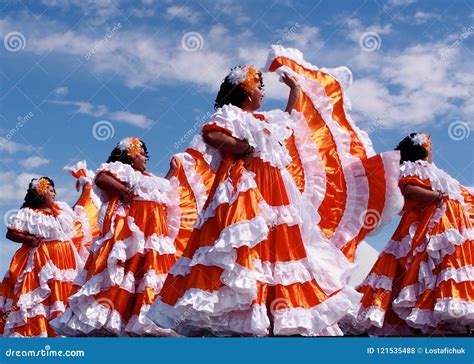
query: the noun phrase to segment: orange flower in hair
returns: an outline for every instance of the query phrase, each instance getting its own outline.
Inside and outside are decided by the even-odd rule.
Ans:
[[[42,196],[46,195],[49,190],[50,186],[50,182],[47,179],[43,178],[39,178],[41,179],[37,179],[33,180],[32,185],[38,195]]]
[[[119,142],[118,147],[121,151],[126,151],[129,156],[133,158],[137,157],[139,155],[143,152],[143,148],[140,139],[139,139],[135,137],[129,137],[131,138],[126,138]]]
[[[418,133],[412,137],[411,138],[413,144],[422,146],[426,151],[430,151],[432,146],[432,144],[431,139],[429,134],[422,133]]]
[[[257,70],[251,66],[245,65],[243,66],[236,67],[231,70],[228,76],[228,78],[232,84],[237,85],[241,85],[245,91],[250,92],[259,86],[260,82],[260,77]]]

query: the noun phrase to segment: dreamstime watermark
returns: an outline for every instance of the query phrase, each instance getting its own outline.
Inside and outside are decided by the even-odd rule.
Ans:
[[[25,36],[21,33],[16,31],[15,31],[8,33],[4,38],[4,46],[7,51],[12,52],[16,52],[20,51],[24,49],[26,45],[26,40]]]
[[[281,45],[291,37],[301,26],[297,21],[294,25],[289,28],[286,27],[283,29],[284,33],[280,39],[274,44],[279,45]]]
[[[449,126],[448,127],[448,132],[449,138],[455,141],[460,141],[466,139],[468,139],[470,135],[470,129],[469,124],[465,122],[460,120],[456,120],[458,121],[451,122]]]
[[[450,55],[454,53],[462,44],[466,39],[474,33],[474,26],[470,26],[469,28],[462,28],[462,32],[460,36],[452,43],[450,47],[446,49],[442,49],[440,53],[440,57],[443,61],[444,60],[450,57]]]
[[[367,52],[372,52],[377,50],[380,49],[382,41],[378,33],[371,31],[370,32],[366,32],[361,35],[359,39],[359,45],[361,49]]]
[[[45,345],[44,349],[32,350],[34,349],[22,350],[15,350],[11,348],[5,350],[4,355],[7,357],[85,357],[85,350],[53,350],[50,345]]]
[[[17,134],[20,130],[22,128],[31,121],[34,116],[33,112],[30,112],[26,114],[27,115],[17,117],[17,122],[14,127],[14,128],[10,129],[6,135],[0,139],[0,144],[5,144]]]
[[[174,149],[178,149],[183,145],[199,131],[203,124],[211,117],[211,114],[212,113],[208,112],[203,116],[200,117],[196,115],[195,122],[192,127],[193,128],[188,129],[184,135],[178,140],[174,143]]]
[[[95,139],[99,141],[103,141],[107,140],[112,139],[115,133],[115,130],[113,125],[110,121],[104,120],[102,120],[95,123],[92,128],[92,134]]]
[[[366,133],[369,135],[381,127],[383,127],[385,121],[388,115],[388,112],[376,118],[376,120],[366,129]]]
[[[106,28],[106,35],[99,41],[95,43],[94,47],[87,52],[84,57],[85,61],[89,61],[91,57],[95,55],[104,45],[112,39],[112,38],[122,27],[121,23],[120,22],[116,24],[111,28],[110,27]]]
[[[275,315],[276,312],[280,310],[284,310],[289,308],[288,302],[287,299],[283,298],[276,298],[278,299],[273,300],[270,305],[270,311],[272,315]]]
[[[370,230],[372,230],[378,227],[380,223],[381,219],[381,215],[380,215],[379,211],[378,211],[374,209],[367,209],[369,210],[363,212],[359,217],[359,221],[364,228]]]
[[[204,45],[204,40],[201,34],[197,32],[189,32],[185,34],[184,34],[181,40],[181,45],[184,50],[189,52],[193,52],[198,51],[202,49]]]

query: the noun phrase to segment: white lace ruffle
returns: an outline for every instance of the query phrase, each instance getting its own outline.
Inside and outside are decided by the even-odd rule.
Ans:
[[[234,193],[234,186],[230,178],[222,182],[218,185],[214,194],[212,202],[208,205],[206,209],[200,212],[194,227],[199,230],[208,219],[215,216],[215,213],[218,206],[225,203],[232,204],[238,197],[242,193],[257,187],[255,180],[254,181],[255,174],[244,169],[242,176]]]
[[[415,162],[405,161],[400,168],[401,171],[400,178],[411,176],[416,176],[423,180],[429,180],[432,188],[437,191],[449,196],[449,198],[461,202],[464,206],[464,198],[461,192],[461,187],[458,181],[432,163],[423,160],[419,160]]]
[[[95,177],[95,173],[91,170],[87,169],[87,164],[85,160],[81,160],[70,166],[65,166],[64,170],[69,172],[73,177],[77,179],[79,186],[83,186],[88,184],[92,186],[90,193],[91,198],[94,205],[99,209],[101,205],[101,201],[99,197],[96,192],[97,192],[97,188],[94,188],[94,184],[93,182]]]
[[[245,140],[255,149],[252,155],[258,157],[276,167],[283,168],[292,161],[284,144],[285,140],[291,135],[291,130],[282,127],[277,123],[268,123],[259,119],[237,107],[229,104],[224,106],[216,111],[211,117],[210,122],[206,125],[216,125],[229,131],[233,137],[241,140]]]
[[[369,286],[374,289],[379,289],[381,288],[387,291],[391,291],[392,289],[393,279],[390,277],[385,276],[377,274],[373,272],[368,275],[360,285],[359,287],[368,286]]]
[[[372,143],[367,133],[356,126],[348,111],[351,110],[351,104],[347,96],[344,91],[352,84],[353,79],[351,70],[345,66],[334,68],[319,68],[304,60],[302,52],[293,48],[286,48],[280,45],[272,45],[267,58],[266,64],[263,69],[264,71],[268,71],[271,65],[276,58],[280,57],[289,59],[309,70],[316,71],[320,71],[329,74],[339,83],[343,93],[343,101],[344,113],[349,124],[363,145],[369,158],[375,154]],[[279,73],[283,67],[281,67],[275,72]]]
[[[304,196],[310,199],[315,209],[318,210],[320,205],[323,200],[326,193],[326,175],[317,145],[312,139],[310,131],[306,120],[303,115],[295,110],[293,110],[291,114],[295,123],[294,133],[295,139],[295,143],[303,168],[305,181]]]
[[[162,287],[165,275],[157,275],[153,272],[148,271],[139,282],[132,272],[125,272],[125,267],[120,263],[128,260],[138,254],[144,255],[148,251],[153,250],[161,254],[177,254],[172,237],[154,234],[146,238],[132,217],[128,216],[126,220],[128,227],[133,234],[124,241],[115,241],[107,259],[107,267],[101,272],[86,280],[87,272],[83,271],[74,283],[81,287],[75,294],[69,297],[69,307],[66,312],[51,323],[55,330],[65,335],[76,336],[96,334],[102,332],[108,335],[115,335],[120,336],[124,335],[127,324],[122,318],[119,312],[114,309],[114,303],[107,299],[95,301],[95,295],[116,285],[132,294],[143,291],[148,287],[153,288],[157,294]],[[91,250],[95,254],[102,243],[112,238],[114,234],[115,218],[119,215],[114,215],[111,223],[112,229],[102,238],[97,240]],[[137,327],[143,320],[140,316],[128,329]],[[148,333],[149,323],[142,329]]]
[[[111,163],[103,163],[96,172],[97,175],[102,172],[109,172],[117,178],[123,183],[127,184],[132,189],[135,196],[134,199],[168,204],[170,203],[169,194],[172,188],[169,181],[163,178],[149,174],[144,174],[134,169],[130,165],[119,162],[113,162]]]
[[[36,211],[29,208],[21,208],[11,217],[7,227],[10,229],[21,231],[31,234],[44,241],[70,241],[75,235],[74,222],[77,218],[67,203],[59,201],[55,202],[60,209],[60,213],[56,217],[52,215]]]
[[[210,167],[213,171],[217,171],[222,160],[221,154],[217,149],[212,147],[208,144],[204,142],[202,135],[198,134],[193,137],[193,139],[188,148],[196,151],[200,153],[206,162]]]
[[[199,212],[202,210],[207,199],[207,191],[203,181],[202,176],[197,173],[195,169],[196,163],[193,157],[189,153],[184,152],[173,155],[180,160],[184,170],[186,177],[188,183],[191,189],[195,199],[198,211]]]
[[[57,311],[64,312],[64,305],[60,301],[48,307],[41,303],[51,295],[50,281],[72,282],[77,275],[78,269],[73,269],[61,270],[49,259],[37,274],[38,283],[38,287],[32,291],[22,294],[15,301],[17,308],[10,313],[6,319],[4,333],[2,334],[6,337],[15,335],[14,328],[25,325],[29,319],[38,315],[42,314],[49,320],[52,314]],[[33,248],[30,252],[25,268],[15,284],[13,294],[17,296],[25,277],[28,272],[32,272],[35,268],[34,261],[38,248]],[[12,307],[13,301],[9,300],[10,307],[4,305],[3,311],[9,311]],[[63,243],[68,245],[68,242]]]

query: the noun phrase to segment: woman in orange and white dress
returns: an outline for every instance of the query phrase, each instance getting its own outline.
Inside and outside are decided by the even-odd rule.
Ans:
[[[219,150],[222,158],[208,199],[200,215],[182,256],[170,271],[160,294],[147,315],[160,326],[172,329],[186,335],[194,335],[206,332],[215,335],[342,335],[337,323],[361,296],[344,284],[351,265],[342,253],[329,242],[317,227],[317,215],[310,202],[302,197],[286,167],[291,160],[284,143],[291,133],[291,111],[300,90],[295,80],[285,74],[282,79],[291,89],[286,111],[256,114],[263,97],[262,75],[250,66],[235,67],[222,84],[216,100],[216,112],[202,130],[204,141]]]
[[[52,329],[49,322],[64,311],[72,287],[72,283],[83,264],[73,243],[76,233],[75,226],[80,219],[66,203],[54,200],[56,194],[53,181],[46,177],[31,180],[23,205],[10,219],[8,226],[7,239],[22,244],[13,257],[8,271],[0,286],[0,333],[6,337],[46,337],[57,336],[56,332]]]
[[[413,133],[403,139],[397,147],[401,154],[400,188],[405,197],[405,205],[400,223],[388,244],[383,250],[368,276],[357,289],[363,294],[362,305],[355,323],[356,330],[378,335],[414,334],[417,328],[424,333],[466,332],[466,328],[474,326],[474,272],[473,268],[474,238],[473,222],[468,214],[472,211],[472,194],[456,180],[440,169],[432,162],[431,141],[429,135]]]
[[[112,152],[107,162],[101,165],[96,173],[95,184],[103,203],[99,216],[101,235],[91,246],[90,254],[83,271],[75,282],[67,310],[51,324],[56,330],[67,336],[82,336],[105,335],[109,336],[140,335],[155,336],[172,335],[172,331],[160,329],[146,317],[147,311],[161,289],[166,273],[176,261],[176,252],[174,241],[179,229],[180,213],[178,203],[177,181],[171,175],[176,167],[174,160],[167,176],[170,180],[156,176],[146,171],[148,156],[146,145],[137,138],[126,138],[120,142]]]

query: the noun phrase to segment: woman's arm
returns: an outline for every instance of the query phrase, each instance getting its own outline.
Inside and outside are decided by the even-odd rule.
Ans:
[[[6,234],[6,238],[14,242],[19,243],[25,243],[29,244],[33,246],[38,246],[40,242],[40,239],[33,235],[25,232],[21,232],[16,230],[8,229]]]
[[[291,113],[292,110],[295,109],[296,104],[301,92],[301,88],[296,79],[285,72],[281,77],[282,82],[286,84],[286,85],[290,87],[290,91],[287,106],[285,110],[287,113]]]
[[[441,193],[423,188],[423,187],[407,184],[401,190],[402,194],[408,199],[416,200],[424,203],[428,203],[435,202],[436,200],[440,201],[443,196]]]
[[[251,152],[253,148],[245,141],[239,140],[232,137],[228,135],[223,132],[217,131],[204,132],[203,137],[204,141],[211,146],[225,153],[231,153],[237,155],[244,155]]]
[[[105,172],[100,172],[97,176],[95,180],[96,185],[102,190],[106,191],[108,193],[119,197],[125,200],[129,201],[129,197],[130,197],[132,193],[132,189],[127,186],[123,183],[119,181],[111,175]]]
[[[171,161],[170,162],[170,167],[168,172],[165,177],[165,179],[169,179],[168,180],[175,175],[175,174],[178,169],[178,162],[177,162],[175,157],[172,157]]]

